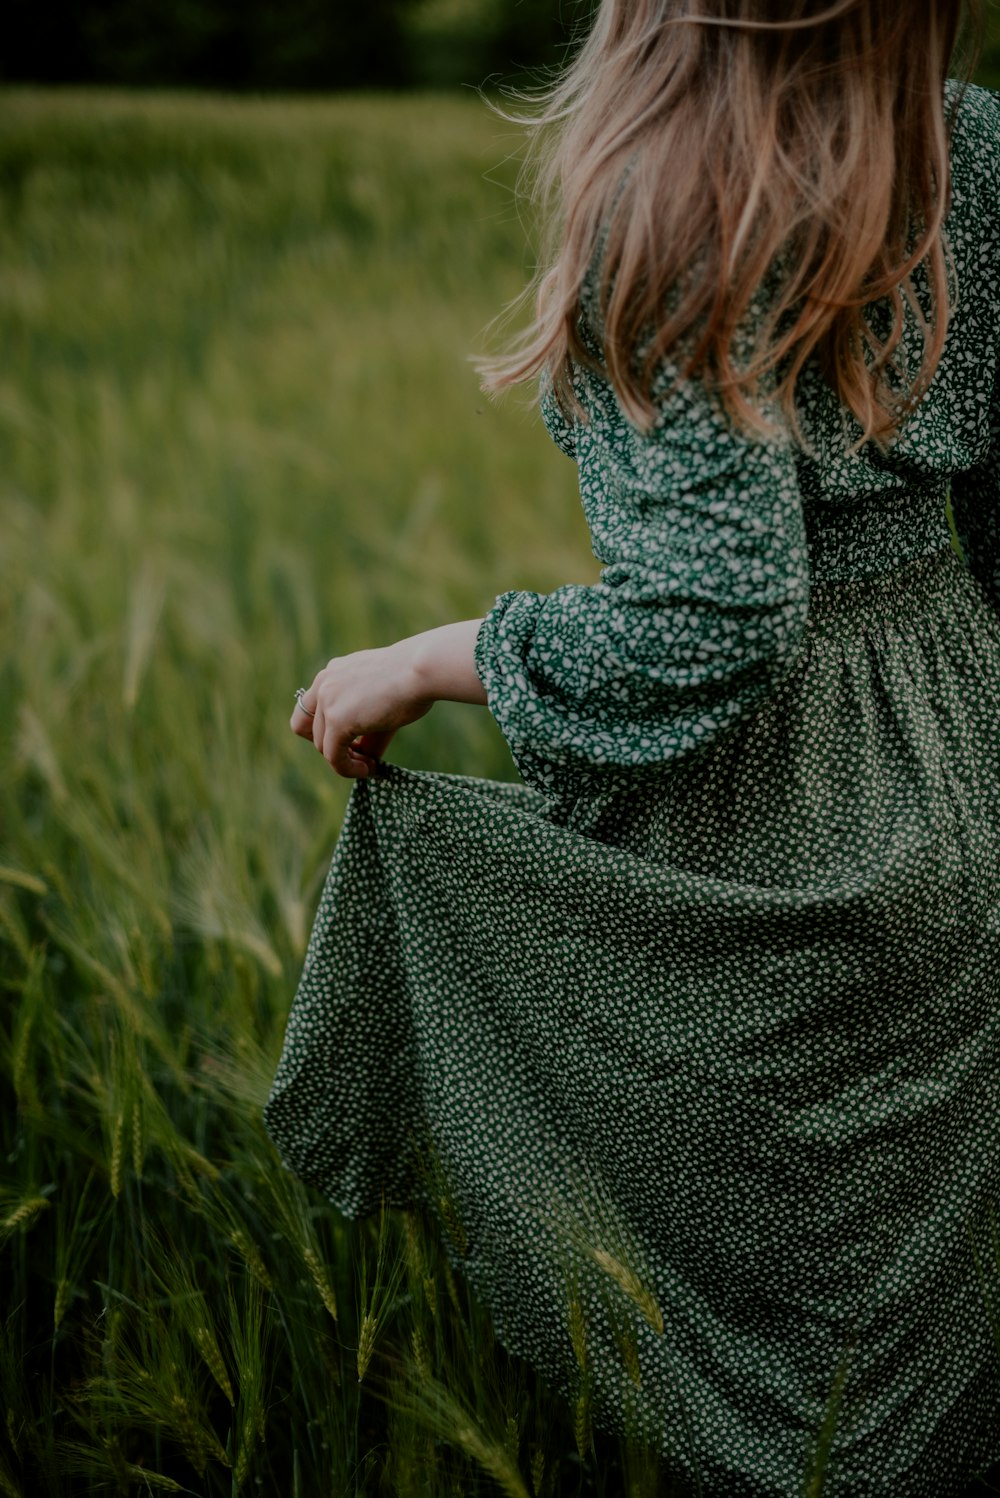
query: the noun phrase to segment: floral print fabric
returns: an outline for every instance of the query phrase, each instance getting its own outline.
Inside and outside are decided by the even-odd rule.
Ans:
[[[286,1165],[351,1215],[420,1202],[439,1215],[445,1248],[493,1314],[499,1336],[574,1399],[586,1382],[599,1424],[643,1429],[675,1472],[718,1498],[797,1498],[833,1392],[840,1390],[825,1498],[955,1498],[974,1471],[1000,1456],[1000,1358],[988,1305],[999,1273],[989,1250],[1000,1189],[1000,500],[997,472],[997,287],[1000,283],[1000,103],[985,90],[968,89],[956,115],[949,233],[961,295],[935,383],[889,452],[847,451],[856,433],[813,368],[799,401],[810,450],[741,438],[697,387],[666,391],[650,434],[629,427],[601,376],[579,370],[576,389],[589,420],[570,426],[549,396],[543,410],[554,439],[574,458],[601,576],[597,585],[502,593],[482,623],[475,661],[523,784],[381,765],[373,780],[355,782],[324,890],[265,1118]],[[948,493],[965,560],[951,546]]]

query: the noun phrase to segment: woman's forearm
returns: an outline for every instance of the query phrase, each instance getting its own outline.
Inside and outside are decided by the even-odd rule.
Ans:
[[[447,624],[408,638],[398,643],[410,651],[419,695],[438,700],[448,700],[486,705],[487,701],[485,690],[475,668],[474,649],[479,629],[483,621],[479,618]]]

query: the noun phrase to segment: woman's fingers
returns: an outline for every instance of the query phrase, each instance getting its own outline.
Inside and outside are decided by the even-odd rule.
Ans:
[[[367,778],[375,773],[375,765],[374,761],[362,754],[353,746],[349,746],[347,753],[347,770],[343,772],[352,778]]]
[[[397,731],[394,729],[362,734],[356,739],[354,747],[361,753],[376,758],[380,758]]]
[[[359,751],[357,740],[359,736],[352,734],[350,738],[345,738],[342,730],[338,730],[337,726],[331,722],[325,726],[322,750],[324,756],[336,773],[349,778],[357,778],[367,775],[372,767],[370,759]]]
[[[311,736],[315,746],[319,751],[323,752],[326,729],[326,718],[322,702],[317,702],[315,713],[311,723]]]
[[[334,724],[328,723],[321,701],[312,687],[297,700],[289,725],[297,735],[310,740],[339,774],[353,778],[358,778],[367,774],[371,767],[371,759],[381,752],[381,747],[389,742],[395,730],[369,735],[353,735],[350,741],[344,741]]]
[[[300,689],[290,725],[297,735],[310,739],[338,775],[359,779],[375,771],[376,765],[399,727],[428,711],[432,701],[414,695],[414,674],[407,652],[400,645],[333,658],[316,675],[308,689]],[[395,726],[365,730],[363,724],[381,721]]]
[[[291,715],[290,726],[297,735],[309,739],[313,737],[313,725],[316,706],[314,695],[311,690],[298,699]]]

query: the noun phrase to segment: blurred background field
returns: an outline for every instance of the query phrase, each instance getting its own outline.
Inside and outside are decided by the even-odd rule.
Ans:
[[[0,1440],[0,1492],[11,1495],[155,1492],[295,1494],[668,1493],[667,1479],[640,1442],[593,1445],[587,1382],[565,1403],[502,1351],[439,1247],[439,1226],[402,1213],[351,1224],[281,1171],[259,1122],[318,894],[350,787],[288,729],[293,690],[330,657],[486,611],[499,591],[596,578],[571,466],[549,443],[528,401],[486,402],[467,357],[531,271],[532,233],[513,194],[520,140],[468,87],[485,69],[545,61],[567,41],[566,15],[518,38],[502,26],[529,23],[497,1],[480,36],[467,6],[432,1],[385,11],[386,36],[403,38],[412,76],[439,89],[304,97],[7,86],[0,94],[0,668],[5,711],[0,719],[0,1131],[0,1382],[6,1413]],[[411,766],[513,779],[508,751],[485,709],[444,703],[394,739],[388,757]],[[125,8],[104,7],[106,55],[128,30]]]
[[[5,1279],[0,1374],[8,1416],[0,1490],[26,1494],[127,1489],[141,1466],[199,1492],[228,1492],[259,1479],[265,1492],[475,1491],[469,1472],[422,1453],[405,1479],[384,1476],[410,1449],[396,1431],[393,1449],[352,1368],[363,1322],[357,1264],[378,1225],[351,1228],[282,1174],[259,1121],[318,891],[349,789],[288,726],[294,690],[331,656],[485,611],[500,590],[594,576],[569,465],[525,407],[488,405],[467,359],[486,322],[525,277],[525,237],[511,194],[511,139],[478,100],[357,98],[306,103],[9,91],[0,101],[0,319],[6,356],[0,382],[2,719],[3,1151],[0,1221]],[[444,703],[393,742],[392,758],[414,766],[513,776],[508,751],[485,709]],[[448,1339],[420,1292],[434,1377],[448,1364]],[[485,1410],[502,1435],[518,1411],[498,1399]],[[490,1349],[484,1378],[503,1371]]]

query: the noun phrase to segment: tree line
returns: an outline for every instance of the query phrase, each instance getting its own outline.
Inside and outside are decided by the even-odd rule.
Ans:
[[[30,0],[7,0],[3,42],[0,48],[0,79],[9,82],[68,83],[270,91],[480,84],[497,75],[507,80],[558,64],[593,8],[593,0],[424,0],[240,0]]]
[[[492,80],[518,84],[560,64],[596,8],[597,0],[279,0],[41,0],[7,0],[0,52],[0,81],[223,89],[259,92],[488,84]],[[979,81],[1000,86],[1000,14],[990,13],[979,72]]]

